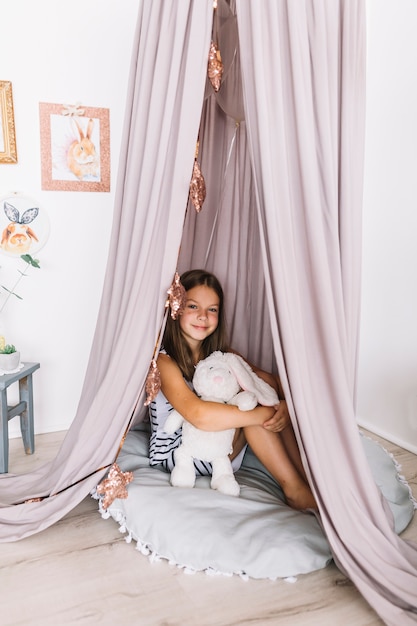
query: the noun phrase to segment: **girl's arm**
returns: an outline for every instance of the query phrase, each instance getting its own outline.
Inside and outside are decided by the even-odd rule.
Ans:
[[[248,362],[253,371],[262,379],[274,388],[277,392],[280,403],[275,408],[276,411],[273,417],[265,421],[263,425],[266,429],[276,432],[280,432],[286,428],[291,422],[285,397],[279,377],[260,369]]]
[[[161,353],[158,357],[158,366],[161,377],[161,385],[162,391],[170,404],[188,421],[199,429],[209,431],[218,431],[233,428],[256,425],[262,425],[274,416],[275,412],[274,407],[267,407],[259,406],[250,411],[241,411],[238,407],[220,403],[202,400],[188,387],[176,362],[167,355]]]

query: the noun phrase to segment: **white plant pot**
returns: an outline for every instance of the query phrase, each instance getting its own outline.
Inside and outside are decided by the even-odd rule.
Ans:
[[[15,352],[10,354],[0,354],[0,370],[7,371],[12,371],[18,368],[20,361],[20,351]]]

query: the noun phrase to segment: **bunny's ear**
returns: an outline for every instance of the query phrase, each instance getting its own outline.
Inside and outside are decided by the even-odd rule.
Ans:
[[[87,139],[91,139],[91,137],[94,125],[94,121],[91,117],[88,122],[86,134]]]
[[[4,202],[4,211],[6,215],[11,222],[19,222],[20,214],[18,210],[12,205],[6,202]]]
[[[36,208],[32,208],[25,210],[22,216],[20,223],[23,224],[28,224],[34,220],[37,216],[39,212],[39,208],[35,207]]]
[[[271,406],[278,404],[279,400],[276,392],[272,387],[258,376],[253,371],[243,358],[238,355],[231,353],[227,353],[226,356],[227,361],[230,368],[237,379],[239,384],[243,390],[252,392],[256,396],[258,403],[267,406]]]
[[[80,125],[75,117],[72,117],[71,119],[73,123],[73,124],[78,132],[80,140],[84,139],[84,133]]]

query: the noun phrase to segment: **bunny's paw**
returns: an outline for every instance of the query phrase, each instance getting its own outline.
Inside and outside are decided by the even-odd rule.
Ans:
[[[226,495],[235,496],[239,496],[240,492],[240,487],[233,475],[222,475],[214,479],[214,477],[211,481],[211,488],[217,490],[222,493]]]

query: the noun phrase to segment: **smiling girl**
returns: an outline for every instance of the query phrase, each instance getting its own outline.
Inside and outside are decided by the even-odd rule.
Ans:
[[[215,431],[236,428],[231,459],[234,471],[240,468],[247,444],[280,485],[290,506],[301,510],[317,508],[314,498],[307,481],[290,421],[286,403],[283,398],[275,407],[258,406],[250,411],[242,411],[235,406],[202,400],[192,390],[192,381],[195,365],[214,351],[219,350],[223,352],[232,351],[228,345],[225,327],[223,290],[217,278],[212,274],[203,270],[190,270],[180,277],[186,292],[186,304],[184,312],[175,320],[168,316],[163,342],[163,347],[158,357],[158,366],[161,377],[161,390],[150,406],[151,429],[150,450],[150,464],[163,466],[168,472],[175,466],[175,451],[181,442],[181,428],[171,436],[164,432],[164,425],[170,411],[174,408],[188,421],[197,428],[208,431]],[[256,374],[272,386],[279,392],[280,385],[276,377],[251,365]],[[194,463],[197,475],[211,475],[211,465],[195,458]]]

